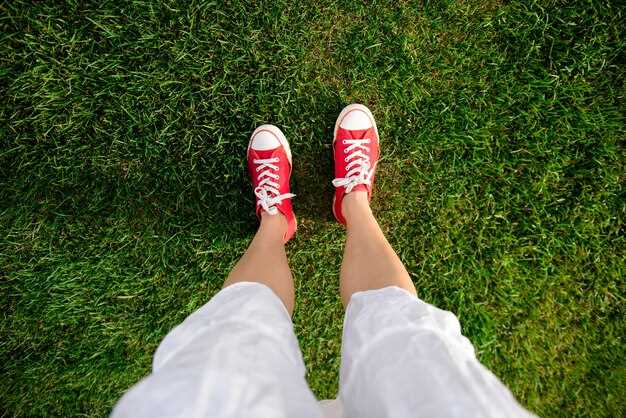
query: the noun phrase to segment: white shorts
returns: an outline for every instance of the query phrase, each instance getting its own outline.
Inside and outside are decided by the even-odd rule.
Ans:
[[[456,316],[426,303],[400,288],[390,287],[353,294],[348,306],[344,323],[339,395],[336,400],[318,402],[306,383],[304,365],[290,317],[279,298],[265,285],[247,282],[235,284],[224,289],[166,336],[154,355],[152,373],[128,391],[113,409],[112,417],[154,418],[158,417],[265,418],[300,417],[394,418],[413,417],[530,417],[534,416],[519,405],[505,386],[476,359],[472,345],[461,333]]]

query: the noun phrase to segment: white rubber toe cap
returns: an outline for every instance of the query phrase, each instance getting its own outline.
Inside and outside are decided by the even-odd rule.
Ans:
[[[278,148],[281,144],[278,138],[272,133],[266,130],[260,130],[252,139],[250,145],[251,148],[257,150],[269,150],[273,149]]]
[[[351,109],[340,122],[340,127],[347,130],[363,130],[371,128],[374,125],[368,114],[364,111],[360,109]]]
[[[274,125],[269,124],[265,124],[256,128],[252,134],[248,146],[248,150],[253,149],[257,151],[273,150],[282,146],[286,152],[290,165],[292,162],[292,156],[288,141],[282,131]]]

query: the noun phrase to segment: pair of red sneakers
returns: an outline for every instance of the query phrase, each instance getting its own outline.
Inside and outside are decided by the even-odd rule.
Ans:
[[[335,124],[333,143],[335,178],[332,183],[336,187],[333,202],[333,212],[337,220],[345,225],[346,221],[342,213],[342,202],[345,195],[353,191],[366,191],[370,199],[376,166],[379,156],[379,137],[375,121],[369,109],[361,104],[350,104],[342,110]],[[297,224],[291,200],[295,195],[290,192],[290,177],[292,169],[292,157],[289,145],[283,133],[275,125],[262,125],[254,131],[249,142],[247,154],[249,171],[254,188],[258,217],[263,210],[271,214],[283,213],[289,226],[284,236],[285,243],[295,235]]]

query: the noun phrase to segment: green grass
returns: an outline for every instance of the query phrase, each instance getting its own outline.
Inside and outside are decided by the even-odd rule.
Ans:
[[[331,216],[331,129],[339,109],[354,100],[369,105],[379,122],[383,153],[373,206],[385,232],[410,271],[422,299],[457,313],[482,362],[506,383],[525,406],[543,416],[625,416],[626,382],[624,130],[625,8],[611,1],[367,1],[273,1],[209,2],[157,1],[41,2],[0,2],[0,306],[0,416],[105,416],[122,393],[150,370],[151,356],[165,333],[214,295],[255,231],[252,197],[243,160],[249,134],[259,123],[275,123],[288,135],[295,158],[294,190],[300,233],[288,249],[298,288],[294,320],[314,393],[322,399],[337,392],[342,310],[337,291],[344,232]]]

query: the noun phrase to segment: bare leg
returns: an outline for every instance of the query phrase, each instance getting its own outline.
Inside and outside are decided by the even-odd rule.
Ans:
[[[404,266],[384,236],[370,208],[366,193],[361,191],[355,191],[346,195],[342,203],[342,210],[347,222],[347,236],[340,276],[340,291],[343,304],[347,306],[351,296],[355,292],[392,286],[398,286],[416,295],[416,290]]]
[[[276,295],[280,298],[290,314],[294,311],[294,287],[292,275],[289,267],[283,242],[283,237],[287,227],[287,221],[282,214],[272,215],[262,212],[260,226],[248,249],[235,266],[224,283],[224,287],[240,282],[258,282],[266,285],[272,289]]]

